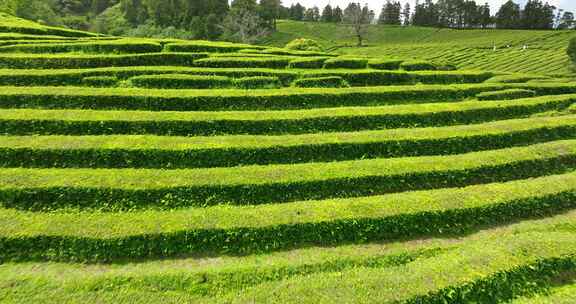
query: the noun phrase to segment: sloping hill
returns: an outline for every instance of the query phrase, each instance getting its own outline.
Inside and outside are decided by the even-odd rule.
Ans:
[[[558,301],[573,297],[576,262],[576,83],[563,79],[518,75],[502,75],[484,71],[450,70],[431,62],[342,57],[331,53],[305,52],[251,45],[216,42],[97,37],[85,32],[70,34],[20,22],[0,28],[0,178],[0,303],[488,303]]]
[[[355,39],[344,25],[301,22],[283,20],[278,23],[278,31],[265,43],[276,46],[283,46],[290,40],[301,37],[315,39],[328,49],[336,49],[339,53],[356,55],[383,56],[432,60],[443,60],[465,69],[479,69],[495,71],[547,74],[571,74],[571,65],[565,51],[569,40],[576,36],[576,31],[538,31],[516,30],[461,30],[414,27],[371,26],[367,39],[368,48],[345,47],[354,45]],[[494,52],[494,44],[498,48]],[[523,50],[525,44],[527,49]]]

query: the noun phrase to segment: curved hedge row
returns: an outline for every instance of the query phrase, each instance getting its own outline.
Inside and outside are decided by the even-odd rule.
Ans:
[[[309,89],[289,88],[276,90],[246,91],[231,90],[209,91],[176,91],[112,88],[104,89],[69,87],[59,87],[58,91],[50,87],[34,87],[30,88],[14,87],[3,87],[0,93],[0,108],[31,108],[134,109],[162,111],[168,110],[175,111],[231,110],[288,109],[368,105],[384,105],[435,101],[448,102],[474,96],[482,92],[514,88],[531,89],[542,95],[576,93],[576,84],[529,84],[525,85],[503,84],[476,84],[474,85],[424,85],[407,88],[403,86],[363,88],[321,89]]]
[[[304,71],[252,68],[201,68],[149,66],[151,67],[139,66],[141,67],[116,67],[92,69],[62,70],[0,70],[0,85],[29,86],[60,85],[82,85],[80,78],[95,76],[112,76],[121,79],[127,79],[131,77],[143,75],[169,74],[212,75],[236,78],[261,76],[266,77],[278,77],[286,87],[298,78],[312,78],[337,76],[343,78],[353,86],[374,86],[412,84],[416,83],[439,84],[468,83],[479,83],[491,77],[493,73],[485,72],[463,71],[447,72],[443,71],[425,72],[381,71],[340,71],[334,70]],[[171,55],[163,55],[158,58],[170,58]]]
[[[252,208],[238,208],[202,209],[169,212],[171,220],[167,225],[167,212],[153,211],[145,213],[109,215],[100,212],[95,215],[58,213],[27,216],[18,212],[4,211],[3,216],[17,219],[23,224],[18,235],[4,235],[0,237],[0,261],[30,261],[39,260],[108,262],[128,258],[158,258],[196,253],[242,254],[283,249],[313,244],[323,245],[386,240],[468,232],[474,228],[538,216],[549,215],[574,208],[576,204],[576,190],[574,186],[574,174],[506,183],[473,186],[462,189],[447,189],[389,195],[378,197],[333,201],[302,202],[280,206],[271,205]],[[50,234],[36,227],[55,227],[62,227],[62,234]],[[449,202],[438,200],[447,197],[458,197],[459,201]],[[134,231],[120,228],[125,221]],[[113,237],[100,237],[114,232]],[[173,218],[182,218],[180,224]],[[293,217],[289,214],[302,214]]]
[[[161,89],[202,89],[219,88],[232,87],[232,79],[224,76],[212,76],[177,74],[163,74],[161,75],[148,75],[136,76],[129,79],[130,84],[135,87]]]
[[[165,50],[169,52],[178,52],[201,53],[205,52],[212,53],[226,53],[237,52],[241,50],[248,49],[261,50],[266,49],[266,47],[253,45],[243,44],[238,44],[226,42],[200,41],[191,41],[187,42],[169,43],[165,45]]]
[[[576,95],[550,96],[529,99],[486,103],[470,102],[428,104],[427,106],[419,105],[384,106],[385,107],[334,108],[310,110],[246,112],[161,112],[127,111],[59,110],[40,110],[16,109],[0,110],[0,129],[2,134],[19,135],[41,134],[48,135],[98,135],[131,134],[178,135],[183,136],[233,134],[296,134],[326,132],[340,132],[366,130],[452,125],[476,123],[522,117],[543,112],[565,109],[576,101]]]
[[[178,53],[152,53],[150,54],[112,55],[14,55],[0,55],[0,67],[4,68],[21,69],[60,69],[64,68],[75,69],[105,67],[140,66],[165,66],[169,65],[182,66],[191,66],[196,60],[208,57],[208,54]]]
[[[506,90],[497,91],[489,92],[485,92],[479,93],[476,97],[480,100],[508,100],[522,98],[527,98],[536,96],[536,92],[532,90],[520,89],[510,89]]]
[[[195,61],[193,65],[198,67],[219,68],[261,68],[282,69],[286,68],[292,59],[291,58],[271,57],[255,57],[251,58],[237,57],[210,57],[208,58],[202,59]]]
[[[539,144],[533,146],[446,156],[433,156],[341,162],[285,165],[251,166],[236,168],[221,168],[178,170],[126,169],[0,169],[0,202],[4,208],[31,210],[47,210],[63,208],[91,208],[117,210],[125,210],[154,207],[171,208],[224,204],[241,205],[320,199],[354,197],[388,193],[449,187],[462,187],[467,185],[514,180],[568,172],[576,169],[576,140]]]
[[[337,76],[327,76],[325,77],[309,78],[305,78],[297,79],[293,84],[294,87],[303,88],[346,88],[351,86],[341,77]]]
[[[198,138],[104,136],[90,137],[38,137],[0,137],[0,167],[87,168],[187,168],[210,167],[231,167],[241,165],[343,161],[344,160],[454,154],[514,147],[565,139],[576,139],[576,115],[552,121],[546,118],[528,119],[490,123],[465,127],[447,127],[436,129],[411,129],[403,132],[391,131],[372,131],[364,132],[271,137],[267,136],[257,136]]]
[[[125,40],[120,40],[118,41],[102,41],[92,42],[70,43],[40,43],[20,45],[4,46],[0,47],[0,53],[29,53],[38,54],[55,53],[78,52],[102,54],[111,53],[123,53],[127,54],[148,53],[156,53],[162,51],[162,47],[159,43]]]
[[[115,67],[88,69],[54,70],[0,70],[0,85],[21,86],[48,86],[55,85],[59,86],[72,85],[82,85],[80,80],[85,77],[104,76],[114,77],[124,80],[137,76],[148,75],[183,74],[190,75],[223,76],[233,78],[256,77],[272,77],[280,79],[284,85],[288,85],[300,75],[294,72],[269,69],[237,69],[233,68],[229,69],[209,68],[193,68],[176,66],[172,67],[168,66],[135,66],[133,67]]]

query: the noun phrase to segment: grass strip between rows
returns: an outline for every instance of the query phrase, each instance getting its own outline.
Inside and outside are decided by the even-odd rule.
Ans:
[[[304,202],[246,207],[223,206],[173,211],[153,211],[109,213],[94,212],[38,213],[6,209],[0,210],[0,260],[75,260],[108,261],[127,258],[156,258],[195,253],[218,254],[244,253],[276,250],[309,245],[329,245],[388,240],[466,232],[484,225],[494,225],[536,216],[550,215],[576,207],[576,173],[572,173],[534,179],[447,189],[401,193],[355,199]]]
[[[398,129],[394,130],[278,136],[172,137],[140,136],[56,136],[0,137],[0,167],[112,168],[177,168],[228,167],[241,165],[315,162],[392,157],[434,155],[445,155],[506,148],[564,139],[576,139],[576,115],[503,121],[474,125],[421,129]]]
[[[300,89],[296,88],[253,90],[164,90],[142,89],[60,87],[56,89],[52,87],[0,87],[0,108],[59,108],[106,109],[199,111],[204,110],[229,110],[288,109],[345,106],[360,106],[399,104],[411,102],[424,102],[432,100],[439,100],[447,102],[474,96],[481,92],[514,87],[525,87],[536,91],[542,95],[576,93],[576,84],[546,84],[478,84],[456,85],[419,85],[408,88],[401,86],[331,89]]]
[[[206,206],[226,203],[240,205],[344,197],[354,197],[403,191],[464,186],[472,184],[499,182],[566,172],[576,168],[576,140],[567,140],[524,147],[446,156],[434,156],[288,165],[253,166],[233,168],[188,169],[172,170],[137,169],[0,169],[0,202],[7,208],[42,210],[66,208],[94,208],[106,210],[120,210],[146,208],[173,208],[189,206]]]

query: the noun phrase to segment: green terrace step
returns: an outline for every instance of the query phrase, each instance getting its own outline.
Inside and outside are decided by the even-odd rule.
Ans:
[[[478,102],[474,101],[369,107],[345,107],[302,110],[222,112],[168,112],[73,110],[9,109],[0,109],[0,134],[15,135],[31,135],[35,134],[54,135],[83,135],[140,134],[189,136],[194,135],[255,134],[267,135],[280,134],[296,134],[320,132],[342,132],[378,129],[437,126],[478,123],[502,119],[518,118],[538,113],[565,109],[576,102],[576,95],[559,95],[506,101]]]
[[[315,296],[332,295],[334,285],[352,291],[338,294],[340,301],[360,302],[373,300],[376,293],[381,303],[432,295],[432,300],[440,300],[438,296],[456,296],[463,304],[480,299],[492,302],[502,301],[544,290],[558,278],[560,273],[574,269],[573,249],[574,233],[556,231],[555,226],[568,225],[574,221],[574,212],[544,220],[534,220],[503,227],[498,227],[458,238],[423,240],[416,242],[352,245],[333,247],[315,247],[268,253],[266,256],[256,255],[233,257],[169,259],[136,263],[100,264],[36,263],[7,263],[0,267],[0,284],[11,286],[0,290],[0,296],[7,301],[26,302],[38,300],[44,303],[59,303],[73,299],[80,303],[96,298],[117,302],[124,298],[131,303],[170,302],[181,302],[185,299],[191,302],[212,303],[232,302],[247,289],[251,292],[281,289],[283,295],[287,281],[298,281],[293,286],[301,286],[317,279],[331,280],[330,284],[315,289],[321,292]],[[359,278],[345,286],[335,282],[336,277],[342,278],[343,271],[347,278]],[[368,290],[357,288],[361,283],[364,278],[371,284]],[[51,296],[47,301],[42,297],[47,291]],[[273,300],[274,293],[266,292],[271,295],[264,302]],[[420,303],[436,303],[428,300]]]
[[[548,84],[475,84],[453,85],[419,85],[408,88],[404,86],[394,86],[359,88],[327,89],[299,89],[295,88],[250,90],[163,90],[141,89],[60,87],[56,90],[52,87],[0,87],[0,108],[59,108],[149,110],[175,110],[180,111],[286,109],[344,106],[361,106],[384,105],[433,101],[442,101],[447,102],[472,97],[481,92],[499,90],[509,88],[526,88],[536,91],[542,95],[576,93],[576,84]]]
[[[278,77],[285,85],[289,85],[293,80],[299,77],[300,72],[265,69],[236,69],[214,68],[199,68],[179,66],[131,66],[129,67],[114,67],[83,69],[47,69],[43,70],[13,69],[0,69],[0,84],[10,86],[82,86],[82,78],[97,76],[108,76],[115,77],[121,80],[125,80],[135,76],[147,75],[172,74],[207,75],[225,76],[235,78],[261,76],[267,76]]]
[[[100,54],[113,53],[117,54],[120,53],[130,54],[147,53],[154,53],[161,52],[163,47],[160,43],[149,40],[137,39],[119,39],[121,40],[109,41],[99,41],[68,43],[61,43],[57,42],[53,43],[37,43],[31,44],[6,46],[0,47],[0,53],[6,54],[7,53],[44,54],[65,53],[76,52]]]
[[[576,208],[576,173],[571,173],[526,180],[425,191],[408,192],[361,198],[300,202],[254,206],[222,206],[165,211],[153,210],[112,213],[104,212],[63,212],[40,213],[0,208],[0,260],[65,260],[110,261],[121,259],[170,257],[186,254],[230,254],[277,250],[312,245],[328,245],[401,239],[468,232],[483,226],[500,224],[536,216],[550,215]],[[571,241],[576,232],[572,226]]]
[[[576,114],[558,117],[545,117],[493,122],[484,124],[422,129],[402,129],[345,133],[327,133],[300,135],[266,136],[169,137],[147,136],[0,136],[0,167],[45,167],[134,168],[183,168],[206,167],[230,167],[239,165],[317,162],[406,156],[445,155],[520,146],[563,139],[576,139]]]
[[[85,69],[46,69],[42,70],[14,69],[0,69],[0,85],[23,86],[49,86],[82,85],[82,78],[94,76],[112,76],[123,80],[134,76],[162,74],[181,74],[226,76],[234,78],[257,76],[269,76],[278,77],[288,87],[297,77],[320,77],[317,75],[335,75],[343,78],[350,84],[354,86],[372,86],[402,84],[427,83],[431,84],[438,83],[446,84],[455,83],[477,83],[483,81],[492,74],[486,72],[466,71],[405,72],[401,71],[351,70],[342,71],[334,70],[328,70],[317,72],[306,70],[297,70],[291,69],[285,70],[257,68],[202,68],[171,66],[140,66],[136,67],[116,67]]]
[[[241,205],[343,197],[354,197],[404,191],[464,186],[472,184],[499,182],[566,172],[576,168],[576,140],[566,140],[530,146],[446,156],[433,156],[287,165],[252,166],[232,168],[187,169],[173,170],[133,169],[0,169],[0,202],[4,207],[28,210],[50,210],[64,208],[94,208],[106,210],[121,210],[145,208],[174,208],[190,206],[207,206],[221,204]]]
[[[115,55],[111,54],[101,55],[53,54],[0,54],[0,67],[6,69],[48,69],[52,68],[61,69],[90,68],[117,66],[187,66],[191,65],[195,60],[208,57],[208,54],[202,53],[150,53],[146,54],[133,54]]]

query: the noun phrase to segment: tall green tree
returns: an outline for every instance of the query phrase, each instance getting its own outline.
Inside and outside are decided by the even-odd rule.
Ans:
[[[521,13],[520,6],[511,0],[509,0],[501,6],[499,10],[496,15],[495,20],[496,26],[497,28],[512,29],[520,28],[522,19]]]

